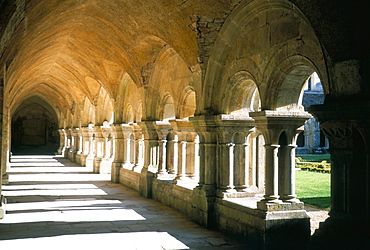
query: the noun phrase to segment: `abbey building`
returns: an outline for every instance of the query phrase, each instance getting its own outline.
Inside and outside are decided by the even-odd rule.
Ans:
[[[358,242],[367,242],[370,237],[370,164],[369,160],[370,94],[368,19],[361,1],[355,2],[305,0],[234,0],[183,1],[87,0],[74,1],[0,0],[0,26],[1,184],[8,183],[9,155],[27,152],[60,154],[83,166],[92,166],[96,173],[110,173],[112,181],[134,189],[143,196],[157,200],[180,211],[201,225],[248,238],[267,248],[287,244],[350,244],[354,238]],[[318,148],[330,151],[332,165],[331,216],[310,239],[309,220],[303,204],[295,195],[295,153],[298,135],[313,116],[319,123],[325,140]],[[324,101],[305,109],[302,101],[306,81],[315,72],[320,79]],[[5,216],[5,206],[0,206],[0,215]]]

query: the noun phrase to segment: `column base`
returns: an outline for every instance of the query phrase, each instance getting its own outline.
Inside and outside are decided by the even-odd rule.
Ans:
[[[82,160],[81,162],[82,154],[81,152],[77,152],[77,154],[75,156],[75,162],[80,165],[82,166]]]
[[[217,224],[215,209],[215,205],[216,193],[215,187],[212,185],[201,185],[203,186],[198,186],[193,189],[192,200],[192,209],[190,212],[190,218],[199,224],[208,228],[216,228]]]
[[[160,173],[156,173],[156,178],[162,180],[175,180],[173,179],[177,176],[174,174],[170,174],[166,172],[158,172]]]
[[[139,194],[142,196],[146,198],[152,198],[152,181],[154,177],[155,179],[155,173],[152,172],[147,170],[148,169],[144,168],[143,167],[140,177]]]
[[[8,173],[5,173],[2,177],[2,182],[0,183],[4,184],[2,185],[9,184],[9,177]]]
[[[307,214],[305,210],[276,211],[271,212],[265,212],[263,240],[264,249],[306,249],[310,239],[310,218]]]
[[[5,197],[1,195],[0,198],[0,219],[3,219],[5,215],[6,211],[5,209],[6,199]]]
[[[110,159],[103,158],[100,162],[99,173],[102,174],[111,174],[112,162],[112,160]]]
[[[304,210],[304,203],[299,201],[298,199],[298,202],[286,202],[276,199],[278,200],[262,200],[258,202],[257,203],[257,208],[264,211],[268,212],[281,211],[289,211],[300,210]]]
[[[229,190],[231,191],[227,190],[226,192],[222,190],[217,190],[217,197],[224,198],[222,199],[229,198],[242,198],[251,197],[255,197],[255,193],[251,191],[238,191],[234,189]]]
[[[100,157],[95,157],[93,161],[93,172],[96,173],[100,173],[100,163],[102,162],[102,158]]]
[[[183,185],[190,184],[197,184],[198,182],[197,180],[186,177],[176,177],[174,180],[174,184],[179,184]]]
[[[95,155],[91,154],[90,154],[86,156],[85,161],[85,166],[90,168],[94,168],[94,161]]]
[[[111,181],[114,183],[119,183],[120,179],[120,171],[122,164],[121,162],[112,162],[111,167]]]
[[[315,232],[312,237],[310,242],[309,249],[363,249],[367,248],[370,244],[370,240],[369,236],[370,230],[370,224],[365,221],[357,221],[357,222],[348,220],[328,218],[325,222],[320,223],[320,227]]]

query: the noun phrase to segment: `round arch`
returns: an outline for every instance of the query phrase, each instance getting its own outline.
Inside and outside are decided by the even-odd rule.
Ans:
[[[174,115],[170,115],[178,118],[182,115],[178,112],[182,111],[180,107],[182,105],[184,100],[183,91],[187,86],[190,86],[193,81],[192,73],[182,58],[174,49],[166,45],[158,55],[153,66],[152,72],[146,94],[146,118],[157,120],[168,119],[161,116],[165,114],[156,110],[165,104],[162,102],[172,103]],[[167,95],[171,96],[172,100],[168,99]]]
[[[234,115],[248,116],[249,112],[259,111],[261,106],[260,101],[260,97],[258,87],[255,82],[254,78],[249,72],[245,71],[240,71],[235,74],[229,78],[223,89],[221,90],[223,94],[219,103],[221,103],[220,110],[222,113]]]
[[[240,71],[248,71],[254,78],[255,83],[258,87],[259,93],[262,100],[262,109],[266,109],[263,100],[268,98],[270,89],[267,81],[272,72],[284,58],[299,54],[315,63],[315,67],[316,71],[321,73],[320,77],[326,84],[326,66],[321,45],[315,34],[314,30],[305,16],[296,6],[289,1],[278,1],[258,0],[254,1],[242,1],[232,12],[225,21],[213,46],[208,61],[203,88],[201,93],[203,102],[198,104],[198,113],[208,113],[210,109],[215,113],[222,113],[218,105],[223,86],[231,76]],[[285,26],[290,23],[289,29]],[[280,30],[284,30],[283,34]]]
[[[278,66],[273,70],[271,75],[266,79],[267,83],[267,90],[262,98],[262,109],[279,110],[298,110],[303,111],[302,100],[303,92],[303,88],[306,81],[314,72],[318,72],[319,75],[321,75],[317,68],[312,61],[307,58],[300,55],[294,55],[283,60],[278,63]]]
[[[56,152],[59,145],[59,135],[58,131],[60,120],[58,115],[50,104],[39,96],[34,96],[25,100],[12,112],[11,119],[11,150],[13,154],[53,154]]]

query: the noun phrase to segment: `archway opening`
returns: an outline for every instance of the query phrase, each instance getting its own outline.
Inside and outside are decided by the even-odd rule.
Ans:
[[[304,124],[304,128],[297,138],[296,159],[296,166],[298,171],[296,171],[296,190],[298,198],[306,204],[311,205],[310,208],[315,209],[311,206],[322,209],[330,209],[330,184],[330,174],[331,170],[330,155],[327,150],[329,146],[328,140],[321,131],[319,122],[313,117]],[[302,106],[305,111],[308,111],[309,106],[314,105],[323,104],[325,98],[323,89],[320,78],[316,72],[313,72],[304,83],[299,100],[299,106]],[[327,212],[317,210],[316,213],[319,214],[323,221],[328,217]],[[311,221],[311,234],[319,225],[319,221]]]
[[[11,151],[13,155],[26,154],[55,154],[59,146],[58,120],[57,116],[52,107],[40,98],[34,97],[23,102],[13,114],[12,116],[11,129]]]
[[[319,121],[318,123],[314,117],[308,120],[304,126],[304,131],[302,131],[298,137],[297,142],[297,146],[296,154],[299,155],[317,154],[327,155],[327,159],[329,157],[327,149],[329,147],[327,138],[323,134],[320,129]],[[308,110],[309,106],[313,105],[324,104],[324,94],[320,78],[316,72],[313,72],[305,82],[301,93],[300,102],[306,112]]]
[[[176,117],[175,114],[175,107],[173,98],[169,95],[165,98],[164,102],[162,116],[162,120],[165,121],[166,121],[177,118]]]

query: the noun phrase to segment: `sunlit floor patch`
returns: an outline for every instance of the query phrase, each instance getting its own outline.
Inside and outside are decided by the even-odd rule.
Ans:
[[[3,193],[4,197],[21,196],[39,195],[46,196],[74,196],[95,195],[107,195],[105,194],[107,193],[100,189],[77,189],[61,190],[58,189],[54,190],[26,190],[8,191],[4,190]]]
[[[44,166],[36,167],[24,166],[20,167],[12,166],[9,172],[9,184],[3,186],[2,194],[7,198],[5,219],[0,220],[0,249],[54,249],[97,249],[101,250],[110,247],[121,249],[199,249],[218,249],[223,248],[225,244],[233,249],[247,249],[236,242],[228,240],[222,234],[202,228],[184,217],[184,215],[153,200],[143,198],[134,191],[112,182],[110,174],[94,174],[92,168],[81,167],[63,158],[59,162],[65,166],[55,167]]]
[[[131,209],[125,209],[121,208],[121,209],[79,210],[71,210],[49,211],[43,212],[21,213],[15,213],[7,214],[4,219],[0,220],[0,224],[5,223],[13,224],[15,223],[48,222],[88,222],[111,221],[124,221],[141,220],[145,220],[145,218],[133,210]]]
[[[107,206],[118,205],[122,204],[122,202],[118,200],[99,200],[93,199],[91,200],[73,200],[51,201],[35,202],[13,203],[7,204],[6,207],[7,211],[13,211],[11,212],[20,211],[24,211],[39,210],[41,209],[45,210],[50,209],[61,209],[66,208],[70,209],[82,207],[92,206],[93,208],[97,207],[98,208],[103,205]],[[1,224],[1,219],[0,222]]]
[[[16,163],[12,163],[8,164],[12,167],[13,166],[21,167],[24,166],[22,167],[31,166],[29,167],[34,166],[64,166],[64,164],[56,162],[31,162],[33,163],[29,162],[18,162]]]
[[[97,188],[96,185],[92,184],[43,184],[39,185],[33,184],[35,185],[29,184],[31,185],[5,185],[3,186],[3,190],[41,190],[69,189],[92,189]]]
[[[110,181],[110,175],[96,174],[76,174],[72,173],[60,174],[37,174],[33,173],[35,174],[18,174],[10,175],[9,178],[9,182],[13,184],[13,183],[16,184],[18,182],[28,182],[26,183],[35,182],[41,183],[44,182],[75,182],[98,181]]]
[[[47,250],[54,249],[52,250],[67,249],[87,249],[91,250],[100,249],[98,250],[105,249],[109,246],[117,249],[134,250],[144,250],[183,249],[189,249],[189,247],[166,232],[132,232],[128,233],[117,233],[95,234],[65,235],[52,237],[48,237],[24,239],[5,240],[0,242],[0,249],[30,249],[31,245],[40,250]],[[114,241],[114,246],[110,244]]]

